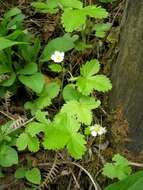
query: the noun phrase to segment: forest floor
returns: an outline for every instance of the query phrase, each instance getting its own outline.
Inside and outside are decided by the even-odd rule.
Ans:
[[[32,163],[33,166],[38,166],[42,173],[43,181],[40,187],[41,189],[58,190],[92,190],[94,187],[90,180],[88,175],[79,167],[82,166],[90,174],[99,187],[104,188],[111,182],[101,174],[103,166],[108,160],[111,160],[112,156],[120,150],[116,150],[116,144],[123,144],[123,139],[125,139],[127,134],[127,124],[122,120],[122,116],[119,108],[116,113],[110,111],[108,99],[109,97],[109,92],[103,95],[99,93],[98,95],[102,101],[102,106],[94,112],[94,120],[106,127],[108,130],[106,136],[98,140],[88,138],[88,143],[87,145],[89,152],[82,160],[76,162],[77,165],[68,164],[74,160],[68,157],[65,151],[52,152],[54,151],[41,150],[36,153],[31,153],[24,151],[19,154],[19,166],[23,165],[27,160]],[[110,13],[107,21],[113,24],[112,26],[104,38],[98,39],[91,35],[89,40],[90,44],[99,44],[94,48],[90,48],[80,52],[71,51],[69,55],[66,58],[66,63],[70,60],[73,73],[76,75],[79,71],[80,64],[90,59],[96,58],[100,61],[102,70],[100,72],[110,78],[110,72],[112,65],[116,60],[118,53],[118,44],[121,20],[124,8],[124,1],[117,1],[112,4],[103,4],[104,8]],[[26,29],[34,35],[39,35],[43,46],[49,40],[59,36],[63,32],[59,24],[60,14],[53,14],[55,15],[37,13],[32,9],[29,0],[22,0],[16,1],[9,0],[0,2],[0,12],[1,18],[7,10],[16,6],[20,8],[25,16],[26,15],[24,23]],[[20,89],[9,101],[8,114],[6,112],[4,99],[1,99],[0,114],[0,126],[6,123],[10,117],[15,118],[19,115],[24,115],[25,111],[23,108],[23,103],[28,96],[23,95],[24,91]],[[29,182],[22,179],[20,180],[16,180],[13,175],[17,166],[2,169],[6,176],[0,179],[0,190],[22,190],[32,188]],[[50,73],[43,65],[42,70],[47,81],[51,81],[53,77],[58,77]],[[121,128],[117,130],[116,123],[117,120],[121,122]],[[52,105],[49,109],[53,109]],[[92,3],[97,2],[93,0]]]

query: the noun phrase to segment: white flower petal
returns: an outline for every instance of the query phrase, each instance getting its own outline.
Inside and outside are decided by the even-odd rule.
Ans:
[[[102,135],[106,133],[106,129],[103,127],[101,127],[98,133],[100,135]]]
[[[97,136],[97,132],[93,130],[92,132],[91,130],[91,135],[95,137]]]
[[[56,58],[56,56],[54,54],[51,56],[51,58],[54,62]]]
[[[61,52],[61,55],[64,59],[64,52]]]
[[[95,126],[90,126],[90,129],[91,131],[95,129]]]
[[[64,59],[64,52],[55,51],[53,55],[52,54],[51,58],[54,62],[59,63],[63,61]]]

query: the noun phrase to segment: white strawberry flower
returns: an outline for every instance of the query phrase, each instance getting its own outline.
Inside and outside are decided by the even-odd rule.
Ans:
[[[63,61],[64,59],[64,52],[56,51],[55,51],[53,55],[52,54],[51,58],[55,63],[59,63]]]
[[[95,125],[90,127],[91,135],[95,137],[99,135],[100,136],[106,133],[106,128],[101,126],[102,125],[96,124]]]

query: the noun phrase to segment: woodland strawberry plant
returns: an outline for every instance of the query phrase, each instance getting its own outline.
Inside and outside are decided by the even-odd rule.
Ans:
[[[20,88],[25,96],[23,108],[25,113],[24,117],[13,118],[9,117],[10,121],[0,127],[0,166],[1,172],[4,167],[9,167],[18,163],[20,153],[27,151],[31,153],[35,153],[41,150],[51,150],[56,152],[59,150],[65,150],[66,154],[77,160],[83,158],[87,151],[87,143],[88,137],[93,136],[93,138],[104,135],[108,130],[94,121],[94,110],[99,108],[102,103],[98,95],[111,91],[112,85],[110,79],[102,73],[100,61],[96,58],[91,58],[80,63],[77,74],[70,72],[70,63],[67,64],[67,57],[72,56],[70,52],[81,52],[89,48],[93,48],[92,44],[89,44],[88,37],[89,32],[93,34],[97,41],[106,36],[106,32],[110,29],[111,24],[105,21],[108,17],[108,12],[100,6],[96,5],[86,5],[81,0],[49,0],[45,2],[40,2],[36,1],[31,4],[32,8],[38,12],[54,14],[61,14],[60,26],[62,29],[62,34],[51,39],[43,45],[40,37],[32,34],[25,28],[24,23],[25,16],[19,8],[14,8],[5,13],[0,23],[0,98],[7,104],[6,115],[9,116],[8,103],[8,98],[15,97]],[[15,172],[15,178],[20,179],[25,178],[34,185],[38,185],[41,183],[41,177],[40,170],[28,162],[28,164],[18,168]],[[51,80],[42,69],[45,68],[54,76]],[[104,168],[104,174],[111,175],[107,172],[109,165]],[[124,172],[115,177],[122,179],[121,174],[125,175]],[[125,164],[125,168],[128,169],[127,175],[131,171]],[[5,113],[5,110],[0,113]],[[0,175],[3,176],[2,171]],[[54,108],[54,111],[50,111]]]

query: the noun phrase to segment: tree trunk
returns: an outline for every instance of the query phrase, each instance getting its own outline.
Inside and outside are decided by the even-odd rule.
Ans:
[[[119,52],[116,63],[112,67],[112,76],[111,76],[113,84],[113,89],[111,93],[110,100],[110,105],[112,110],[116,110],[119,105],[123,113],[124,119],[128,122],[129,132],[128,138],[130,139],[126,146],[131,153],[138,154],[143,153],[143,0],[127,0],[126,5],[125,11],[123,17],[120,36],[119,47]],[[121,122],[116,122],[116,126],[120,128]]]

